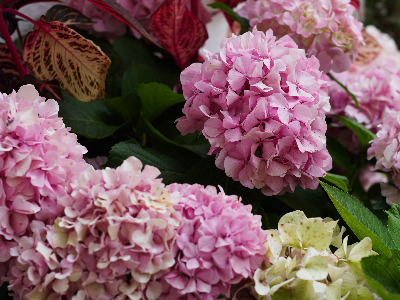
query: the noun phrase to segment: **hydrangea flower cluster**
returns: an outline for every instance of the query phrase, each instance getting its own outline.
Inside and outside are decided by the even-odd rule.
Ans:
[[[181,82],[186,103],[183,109],[184,116],[177,120],[177,127],[183,135],[198,130],[207,138],[211,145],[209,154],[216,154],[216,167],[225,170],[226,174],[249,188],[260,188],[265,195],[281,194],[287,191],[294,191],[296,183],[305,188],[315,188],[319,185],[316,177],[324,176],[331,167],[332,160],[326,148],[326,133],[325,113],[330,108],[326,81],[322,79],[318,60],[314,57],[307,58],[290,37],[286,36],[276,41],[271,29],[265,33],[255,30],[250,32],[224,40],[221,51],[208,57],[205,62],[192,64],[181,73]]]
[[[387,109],[383,115],[383,123],[379,126],[379,130],[376,138],[372,142],[371,146],[368,150],[368,159],[376,158],[376,163],[375,168],[382,171],[390,174],[390,177],[396,188],[388,186],[384,183],[381,184],[383,195],[387,197],[387,201],[389,204],[400,203],[400,135],[399,137],[400,129],[400,111],[395,111]]]
[[[374,53],[374,57],[369,57],[369,61],[363,61],[359,60],[354,63],[349,71],[334,76],[341,82],[356,96],[361,108],[359,110],[353,100],[338,84],[333,83],[329,92],[332,108],[331,113],[342,115],[353,118],[375,133],[378,131],[378,125],[382,123],[382,116],[386,108],[400,111],[400,53],[396,47],[387,37],[383,35],[375,28],[369,26],[366,33],[370,42],[366,44],[365,49],[361,47],[362,52]]]
[[[370,238],[365,238],[358,243],[347,245],[348,237],[342,238],[344,227],[340,231],[336,221],[318,218],[307,218],[302,211],[296,211],[285,215],[279,221],[278,230],[269,230],[267,245],[267,254],[269,261],[265,267],[257,270],[254,275],[255,289],[260,299],[338,299],[342,297],[350,299],[375,299],[373,295],[366,285],[366,281],[363,275],[360,262],[362,258],[377,254],[372,249],[372,242]],[[331,245],[338,248],[334,253],[329,249]]]
[[[174,249],[176,264],[162,279],[165,291],[162,298],[169,299],[215,299],[222,294],[229,297],[230,286],[253,276],[255,270],[260,267],[265,256],[266,231],[261,229],[261,216],[251,214],[251,205],[243,205],[237,196],[226,196],[222,190],[219,194],[214,186],[204,187],[200,185],[173,184],[168,186],[168,190],[172,193],[179,193],[182,197],[178,204],[174,206],[176,210],[182,213],[183,225],[177,232],[177,239]]]
[[[275,0],[247,0],[244,4],[238,11],[239,15],[249,20],[251,26],[256,27],[260,30],[272,29],[279,38],[287,34],[292,37],[299,47],[305,49],[309,56],[314,55],[319,59],[321,64],[320,69],[325,72],[332,70],[336,72],[341,72],[347,70],[357,54],[358,48],[363,42],[361,32],[362,24],[353,17],[354,8],[348,0],[291,0],[287,1]]]
[[[175,231],[181,226],[180,213],[174,210],[173,203],[179,200],[178,194],[171,194],[157,177],[160,173],[158,169],[146,165],[142,171],[142,162],[131,156],[119,168],[99,170],[89,169],[70,185],[73,189],[70,197],[63,199],[66,207],[64,216],[56,220],[55,225],[44,227],[43,224],[32,223],[34,236],[21,239],[18,247],[12,249],[13,259],[7,280],[17,299],[57,299],[62,298],[73,299],[158,299],[162,290],[161,284],[154,280],[174,264],[173,246],[175,242]]]
[[[64,211],[60,202],[61,198],[67,196],[68,190],[68,183],[88,166],[83,159],[83,154],[87,152],[86,148],[78,144],[76,135],[70,132],[58,115],[58,105],[55,100],[46,100],[40,96],[33,85],[25,85],[20,88],[18,92],[13,91],[10,95],[0,94],[0,250],[1,254],[0,261],[5,262],[10,258],[9,247],[22,236],[29,235],[29,223],[33,220],[39,220],[45,222],[51,222]]]

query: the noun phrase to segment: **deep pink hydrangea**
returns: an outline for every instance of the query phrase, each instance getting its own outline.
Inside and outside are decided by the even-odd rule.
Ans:
[[[308,56],[315,55],[320,61],[322,71],[327,72],[331,71],[340,72],[347,70],[357,54],[358,48],[363,41],[361,30],[363,25],[352,16],[354,9],[349,0],[247,0],[237,13],[243,17],[247,18],[250,22],[250,26],[256,26],[260,30],[272,29],[277,36],[281,37],[285,35],[290,35],[299,46],[306,50]]]
[[[297,183],[304,188],[315,188],[319,185],[316,177],[324,176],[331,167],[332,160],[326,148],[326,133],[325,112],[329,110],[329,98],[327,94],[327,82],[321,79],[318,60],[314,57],[307,58],[304,53],[288,35],[276,41],[271,29],[265,33],[256,30],[224,40],[220,53],[211,55],[202,63],[192,64],[181,73],[181,82],[186,103],[183,109],[184,116],[177,120],[177,127],[183,135],[198,130],[207,138],[211,145],[210,154],[216,154],[216,166],[225,170],[226,174],[249,188],[260,188],[265,195],[281,194],[287,191],[293,192]]]
[[[17,92],[13,91],[10,95],[0,94],[0,243],[1,263],[9,259],[9,248],[24,235],[29,235],[29,223],[33,220],[40,220],[44,222],[51,222],[63,212],[63,207],[59,200],[68,194],[68,183],[88,166],[81,156],[88,151],[77,142],[77,137],[66,128],[61,118],[58,117],[58,103],[54,100],[44,100],[32,85],[25,85]]]
[[[386,110],[383,116],[383,123],[379,127],[379,131],[377,132],[377,136],[372,142],[371,146],[368,150],[368,159],[376,158],[376,163],[375,168],[384,172],[389,173],[392,181],[398,190],[400,189],[400,111],[396,111]],[[386,187],[385,184],[384,195],[390,196],[389,204],[394,203],[400,203],[400,194],[393,188]]]
[[[7,279],[16,299],[24,299],[35,294],[38,299],[158,299],[162,291],[161,283],[154,280],[166,270],[174,265],[175,261],[172,249],[175,242],[175,231],[181,226],[180,213],[174,210],[173,204],[179,200],[178,194],[171,194],[157,177],[160,173],[158,169],[146,165],[142,171],[142,162],[131,156],[119,168],[99,170],[89,169],[70,185],[73,189],[70,198],[64,198],[66,208],[64,216],[56,220],[55,225],[45,227],[37,223],[32,223],[33,237],[21,239],[18,247],[12,249],[13,261]]]
[[[223,191],[218,193],[216,188],[211,186],[204,187],[200,185],[172,184],[167,187],[171,193],[179,193],[182,197],[178,204],[174,206],[177,211],[182,213],[183,225],[177,232],[176,244],[174,248],[176,263],[172,269],[162,279],[164,293],[160,299],[215,299],[222,294],[229,297],[230,286],[252,277],[256,269],[260,267],[265,256],[267,235],[266,231],[261,229],[261,216],[251,214],[251,205],[243,205],[238,197],[225,195]]]

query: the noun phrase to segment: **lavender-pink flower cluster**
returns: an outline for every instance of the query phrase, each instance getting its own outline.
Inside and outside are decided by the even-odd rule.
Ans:
[[[272,29],[277,36],[280,37],[287,35],[291,36],[300,47],[306,50],[308,56],[315,55],[320,61],[320,68],[325,72],[332,70],[336,72],[341,72],[347,70],[357,54],[358,48],[362,43],[363,39],[361,34],[362,24],[353,17],[354,8],[348,0],[291,0],[287,1],[277,0],[247,0],[237,13],[243,17],[247,18],[250,22],[250,26],[255,26],[260,30]]]
[[[182,215],[183,225],[177,232],[177,239],[174,248],[176,262],[174,266],[162,279],[165,299],[215,299],[222,294],[229,297],[231,284],[236,284],[245,279],[251,278],[257,267],[261,265],[265,257],[267,234],[261,227],[261,216],[251,214],[251,205],[243,205],[236,196],[227,196],[222,190],[219,194],[214,186],[204,187],[200,185],[172,184],[167,187],[170,192],[179,193],[183,198],[174,206]]]
[[[49,223],[53,222],[56,217],[62,214],[64,207],[59,203],[60,199],[68,195],[69,188],[68,183],[88,166],[83,159],[83,154],[88,151],[77,142],[77,137],[66,128],[61,118],[58,117],[58,105],[55,100],[44,100],[32,85],[25,85],[17,92],[13,91],[10,95],[0,94],[0,250],[0,261],[4,263],[10,258],[9,248],[23,236],[30,234],[29,225],[34,219]]]
[[[288,36],[276,40],[271,29],[265,33],[256,30],[224,40],[221,51],[208,57],[205,62],[192,64],[181,73],[181,82],[186,103],[183,109],[184,116],[177,120],[177,126],[183,135],[200,130],[212,145],[208,154],[216,154],[216,167],[225,170],[226,174],[249,188],[260,188],[265,195],[281,194],[288,191],[293,192],[296,185],[315,189],[318,185],[317,177],[324,176],[331,167],[331,158],[326,148],[326,133],[325,113],[330,107],[326,81],[322,79],[318,60],[314,57],[307,58],[304,51]]]
[[[400,203],[400,135],[400,111],[395,111],[387,109],[383,115],[383,123],[377,127],[379,128],[377,133],[377,137],[373,140],[371,146],[368,150],[368,159],[376,158],[376,163],[375,167],[376,169],[390,174],[390,178],[396,187],[391,187],[384,183],[381,184],[382,188],[382,194],[387,197],[387,201],[389,204]]]

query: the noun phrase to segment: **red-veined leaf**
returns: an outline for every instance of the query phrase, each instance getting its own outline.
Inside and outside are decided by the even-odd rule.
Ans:
[[[141,34],[147,39],[156,45],[160,47],[162,46],[150,36],[150,35],[133,16],[114,0],[88,0],[100,8],[106,11],[118,19],[136,30]]]
[[[106,75],[111,63],[110,59],[103,53],[99,47],[62,23],[57,21],[46,22],[42,19],[35,23],[34,30],[27,35],[24,45],[23,54],[23,59],[33,75],[43,81],[49,81],[56,79],[59,83],[61,88],[79,100],[86,102],[103,98],[105,91],[105,83]]]
[[[360,5],[359,0],[351,0],[351,5],[353,5],[358,11],[360,9]]]
[[[46,21],[59,21],[65,24],[66,25],[72,25],[89,24],[93,23],[92,21],[83,15],[78,11],[68,6],[60,5],[55,5],[48,10],[46,14]]]
[[[6,44],[0,44],[0,88],[1,92],[8,93],[12,91],[12,88],[15,84],[20,78],[17,68],[15,64],[12,56]]]
[[[154,33],[163,46],[170,52],[175,59],[177,64],[181,69],[185,68],[191,59],[197,55],[199,49],[204,43],[208,37],[205,26],[186,8],[184,0],[166,0],[153,15],[151,19],[151,25]]]
[[[381,52],[383,50],[381,45],[370,35],[364,30],[363,29],[362,33],[365,44],[360,47],[358,51],[358,54],[355,60],[355,64],[360,65],[366,65],[372,62]]]

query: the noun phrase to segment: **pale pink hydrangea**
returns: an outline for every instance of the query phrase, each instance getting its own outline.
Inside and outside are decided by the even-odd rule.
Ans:
[[[364,54],[363,60],[358,58],[356,62],[352,65],[349,71],[333,75],[355,95],[361,108],[359,110],[352,98],[337,83],[332,83],[329,93],[332,108],[330,113],[341,115],[352,118],[356,120],[374,133],[378,131],[378,125],[382,123],[382,116],[386,108],[394,110],[400,110],[400,54],[393,41],[387,36],[381,33],[375,27],[367,27],[367,33],[369,34],[367,45],[359,50]]]
[[[290,0],[286,1],[278,0],[247,0],[238,12],[240,16],[247,18],[250,22],[250,26],[256,26],[260,30],[272,29],[277,36],[281,37],[285,35],[290,35],[299,46],[301,48],[305,49],[309,56],[314,55],[320,60],[321,70],[325,72],[332,70],[336,72],[341,72],[347,70],[357,54],[358,48],[363,42],[361,32],[362,24],[353,17],[354,8],[348,0]]]
[[[68,183],[88,166],[83,159],[83,154],[88,151],[77,142],[77,137],[66,128],[61,118],[58,117],[58,103],[53,99],[45,101],[32,85],[25,85],[17,92],[13,91],[10,95],[0,94],[0,248],[1,256],[0,261],[4,262],[9,256],[9,247],[22,236],[30,234],[28,228],[31,221],[36,219],[45,222],[51,222],[63,212],[63,206],[59,202],[61,198],[66,196],[68,192]]]
[[[119,168],[99,170],[89,169],[70,185],[73,189],[70,198],[64,198],[66,207],[64,216],[56,220],[54,225],[45,227],[37,222],[31,225],[34,236],[20,239],[19,246],[12,249],[13,260],[7,278],[15,299],[87,299],[158,299],[162,291],[161,283],[155,280],[175,264],[175,259],[172,249],[175,242],[175,231],[181,226],[180,213],[175,211],[173,206],[179,199],[179,194],[171,194],[157,177],[160,173],[158,169],[146,165],[142,171],[142,162],[131,156]]]
[[[261,229],[261,216],[251,214],[251,205],[243,205],[237,196],[228,196],[222,191],[218,193],[217,188],[210,186],[204,187],[200,185],[172,184],[167,187],[171,193],[179,193],[182,197],[178,204],[174,206],[176,210],[182,213],[183,225],[177,232],[176,244],[174,248],[176,261],[175,265],[162,279],[164,293],[160,299],[215,299],[222,294],[229,297],[230,285],[238,283],[245,279],[252,278],[255,270],[261,266],[265,256],[267,232]]]
[[[225,170],[226,174],[249,188],[260,188],[265,195],[281,194],[288,191],[293,192],[297,183],[304,188],[315,188],[319,185],[316,177],[323,177],[331,167],[332,160],[326,148],[326,133],[325,113],[329,108],[328,86],[326,81],[322,79],[318,60],[314,57],[307,58],[303,50],[299,48],[288,35],[276,41],[271,29],[265,33],[255,30],[250,32],[224,40],[221,51],[208,57],[204,63],[192,64],[181,73],[181,80],[184,97],[187,100],[183,109],[184,116],[177,120],[177,127],[183,135],[198,130],[207,138],[211,145],[210,154],[216,154],[216,167]]]
[[[376,158],[376,163],[375,167],[376,169],[390,174],[390,177],[397,189],[400,189],[400,111],[396,111],[386,110],[383,116],[383,123],[378,126],[379,130],[377,133],[377,137],[372,141],[371,146],[368,150],[368,159]],[[391,198],[387,201],[389,204],[396,203],[400,203],[399,193],[385,184],[383,185],[383,195]]]

